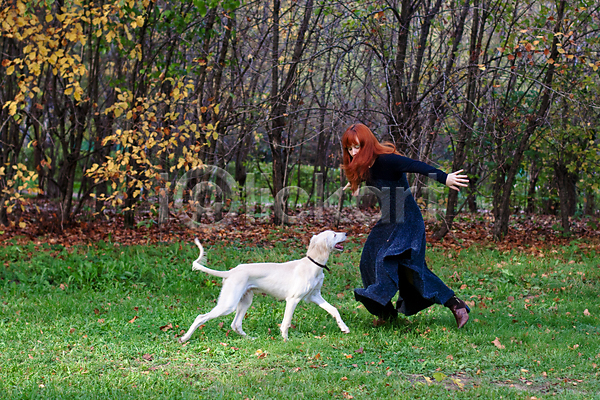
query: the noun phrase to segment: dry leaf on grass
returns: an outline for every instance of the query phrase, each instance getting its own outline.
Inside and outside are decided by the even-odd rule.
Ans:
[[[494,341],[491,342],[499,349],[505,349],[505,346],[501,344],[498,338],[496,337]]]
[[[173,328],[172,324],[170,322],[169,324],[159,327],[160,330],[164,332],[165,332]]]

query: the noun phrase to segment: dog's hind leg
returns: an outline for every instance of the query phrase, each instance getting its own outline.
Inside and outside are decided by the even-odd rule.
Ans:
[[[233,321],[231,325],[232,329],[237,333],[243,336],[246,336],[246,333],[243,331],[242,326],[243,320],[248,309],[252,303],[253,297],[253,292],[250,290],[243,295],[238,304],[236,314]]]
[[[236,310],[237,305],[242,297],[242,293],[230,289],[231,284],[228,285],[227,279],[223,285],[221,293],[216,306],[209,312],[205,314],[198,315],[189,329],[179,340],[180,343],[183,343],[190,339],[193,333],[199,326],[212,319],[229,314]]]
[[[319,292],[312,294],[307,300],[316,304],[326,311],[332,316],[334,317],[339,327],[343,333],[349,333],[350,331],[346,324],[343,321],[337,309],[325,300]]]

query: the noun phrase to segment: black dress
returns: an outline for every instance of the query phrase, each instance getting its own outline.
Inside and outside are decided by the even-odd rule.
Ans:
[[[419,208],[410,191],[405,173],[409,172],[423,174],[445,185],[447,174],[425,163],[395,154],[379,155],[369,170],[370,175],[366,183],[377,194],[380,204],[382,216],[369,234],[361,255],[360,270],[364,288],[355,289],[355,298],[364,304],[370,313],[385,318],[396,315],[398,311],[406,315],[412,315],[436,303],[445,304],[455,293],[427,267],[425,260],[426,239],[424,222]],[[399,297],[395,307],[391,304],[391,300],[399,291]]]

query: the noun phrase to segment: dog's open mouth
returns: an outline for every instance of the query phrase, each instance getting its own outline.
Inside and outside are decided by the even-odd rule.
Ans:
[[[343,251],[344,248],[342,243],[336,243],[334,246],[334,248],[340,251]]]

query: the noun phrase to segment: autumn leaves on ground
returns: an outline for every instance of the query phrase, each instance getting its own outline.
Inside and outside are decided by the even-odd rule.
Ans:
[[[130,245],[139,244],[191,241],[197,236],[206,242],[220,241],[225,237],[250,243],[268,245],[271,236],[267,232],[277,232],[278,239],[293,239],[325,229],[343,230],[350,235],[367,234],[380,215],[376,210],[345,208],[337,220],[335,210],[325,209],[318,218],[313,210],[305,210],[301,219],[291,225],[281,226],[273,225],[271,217],[252,218],[245,215],[229,214],[221,222],[196,224],[188,221],[189,217],[184,214],[171,214],[168,222],[163,226],[158,226],[156,217],[149,213],[139,213],[135,229],[128,229],[123,222],[123,216],[110,211],[66,225],[62,224],[59,211],[49,203],[41,201],[29,201],[10,222],[9,226],[0,226],[0,242],[24,243],[28,242],[58,244],[68,246],[93,243],[101,241]],[[429,244],[436,247],[461,249],[477,244],[508,250],[532,250],[564,245],[577,240],[584,247],[600,244],[600,222],[594,215],[571,219],[572,229],[568,237],[562,234],[559,216],[519,214],[512,217],[508,233],[502,241],[494,241],[491,232],[493,224],[493,217],[489,214],[460,214],[455,221],[453,229],[442,241],[433,242],[431,235],[439,222],[432,217],[426,220]]]
[[[0,390],[9,398],[225,398],[229,399],[320,398],[358,399],[373,398],[421,398],[590,399],[599,394],[600,320],[598,233],[594,220],[574,221],[572,238],[562,238],[553,218],[515,219],[504,242],[493,242],[488,234],[490,221],[479,216],[463,216],[444,241],[430,244],[427,264],[471,305],[471,321],[458,331],[450,312],[436,305],[421,313],[374,327],[372,316],[354,299],[352,289],[361,285],[357,267],[362,246],[371,224],[346,213],[336,229],[334,215],[326,215],[320,220],[283,227],[234,217],[225,223],[193,229],[173,221],[160,228],[140,220],[136,229],[125,230],[118,215],[61,228],[41,220],[45,213],[23,213],[12,227],[0,229],[4,246],[0,247]],[[295,312],[289,342],[282,341],[279,331],[284,305],[267,296],[256,296],[243,324],[251,339],[241,338],[229,329],[233,316],[222,317],[201,327],[184,347],[175,340],[197,315],[211,309],[219,293],[221,281],[190,269],[198,253],[191,240],[199,236],[207,250],[209,267],[227,270],[244,261],[284,261],[304,256],[310,234],[328,227],[349,233],[344,252],[332,256],[322,293],[339,311],[352,332],[342,335],[333,319],[315,304],[302,303]]]

